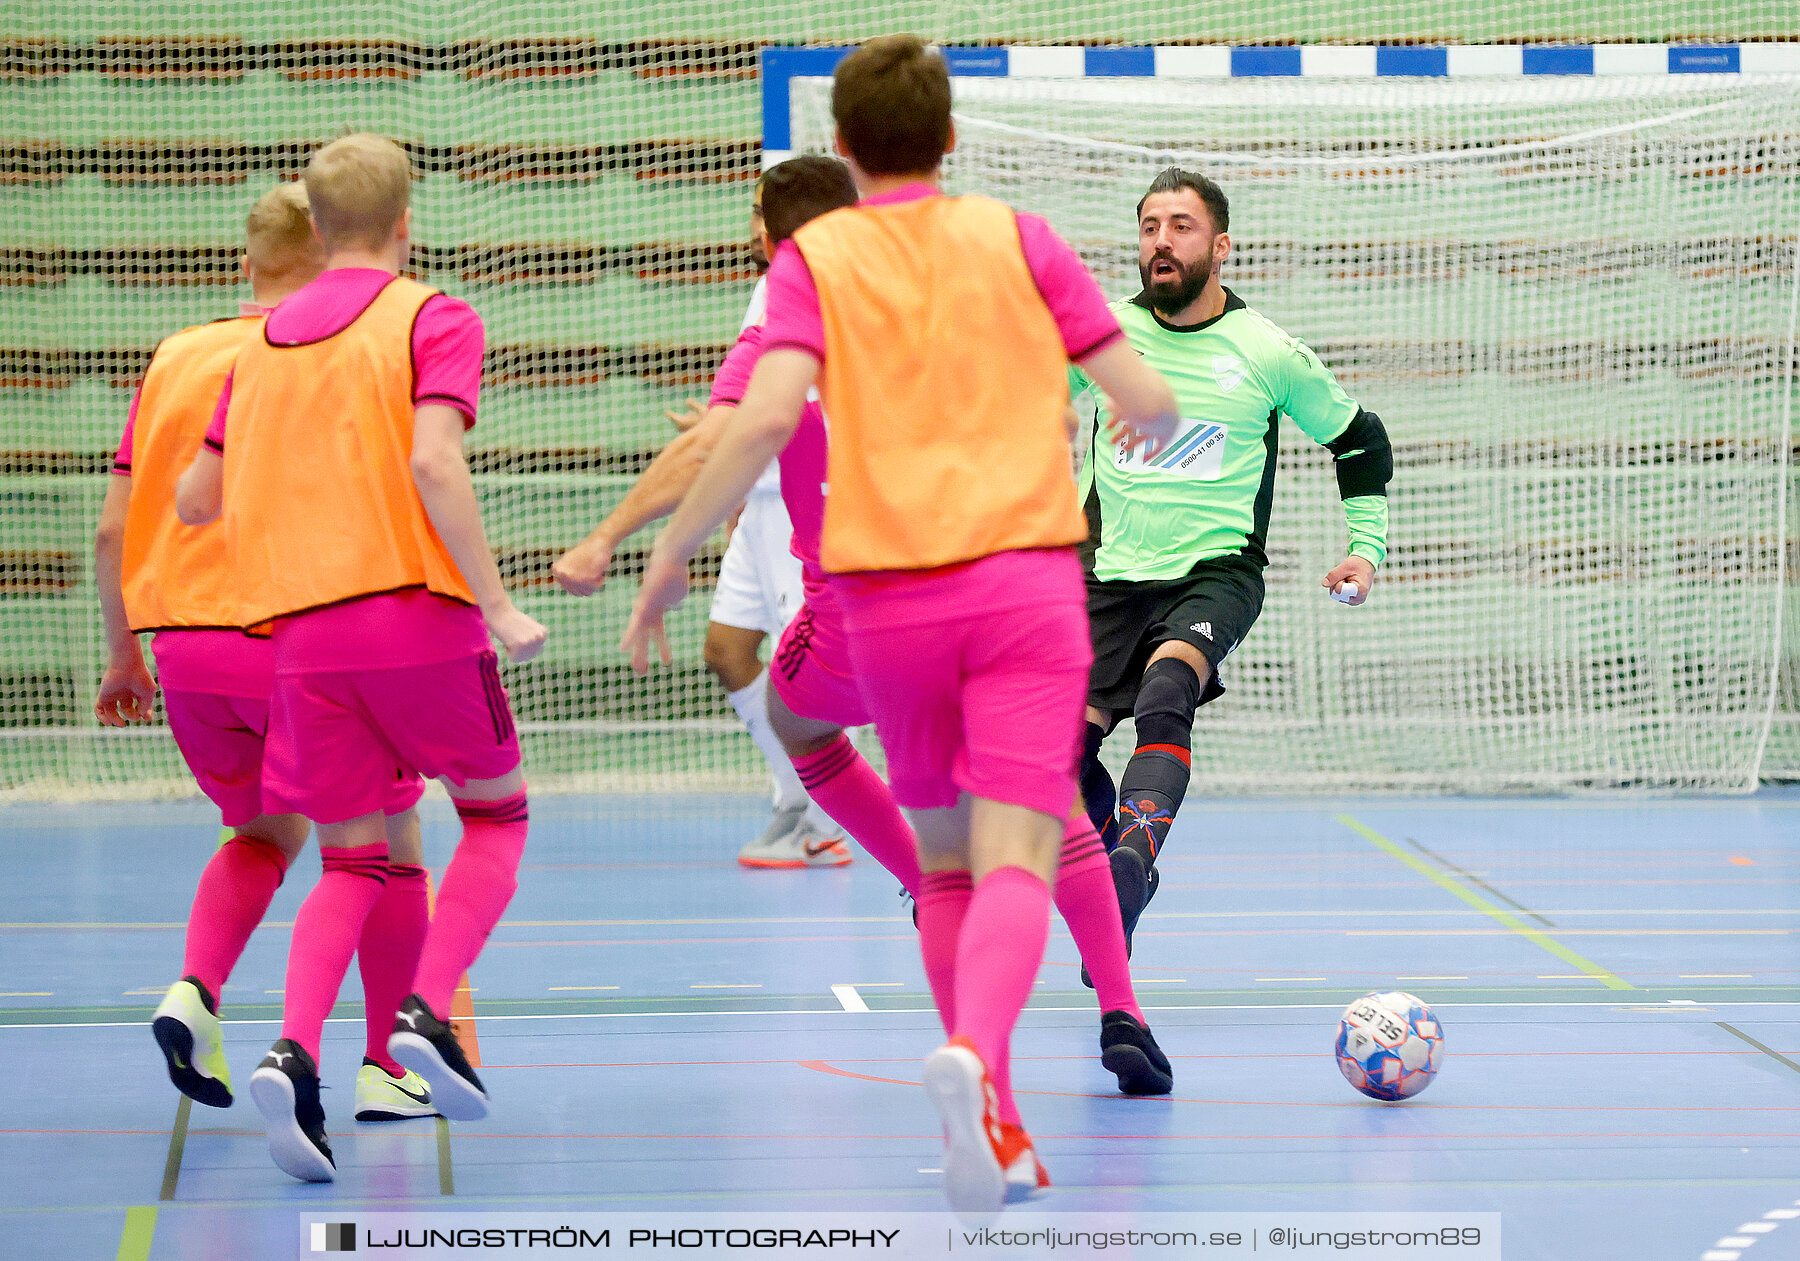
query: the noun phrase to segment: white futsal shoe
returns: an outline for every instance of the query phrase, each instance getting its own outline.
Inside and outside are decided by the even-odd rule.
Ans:
[[[805,806],[778,811],[767,832],[740,850],[738,861],[742,866],[767,869],[794,869],[810,867],[835,867],[850,864],[852,856],[841,834],[829,835],[821,832],[805,819]],[[799,821],[793,827],[779,834],[776,830],[790,814]]]

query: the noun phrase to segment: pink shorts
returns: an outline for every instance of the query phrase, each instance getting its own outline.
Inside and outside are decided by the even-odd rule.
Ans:
[[[1022,806],[1063,820],[1072,808],[1091,652],[1082,572],[1072,549],[1002,553],[963,565],[911,574],[848,575],[832,583],[843,603],[851,663],[887,754],[890,785],[899,804],[914,809],[950,807],[962,793]]]
[[[265,740],[269,715],[269,701],[265,698],[240,697],[165,688],[164,697],[165,712],[177,746],[204,794],[219,807],[224,826],[238,827],[263,814],[262,783]]]
[[[263,779],[270,701],[265,698],[170,690],[164,692],[165,713],[180,752],[205,795],[219,807],[223,825],[236,828],[263,814],[282,812],[282,806],[270,799],[266,812]],[[386,784],[381,809],[388,815],[400,814],[414,806],[423,794],[423,782],[416,774],[394,778]]]
[[[265,785],[272,798],[320,824],[337,823],[383,809],[395,778],[446,777],[457,784],[506,775],[520,765],[520,749],[509,703],[499,678],[496,654],[492,650],[426,665],[277,674],[271,706]]]
[[[770,681],[786,707],[798,716],[843,727],[865,726],[872,721],[854,672],[840,603],[830,594],[809,588],[805,603],[785,629],[770,662]]]

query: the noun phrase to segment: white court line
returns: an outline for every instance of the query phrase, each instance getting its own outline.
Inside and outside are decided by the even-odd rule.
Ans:
[[[494,1015],[478,1015],[482,1024],[523,1021],[693,1017],[742,1018],[752,1016],[831,1016],[829,1009],[732,1010]],[[1651,1014],[1670,1012],[1667,1006],[1634,1006],[1623,1000],[1573,1003],[1535,1001],[1514,1003],[1491,1001],[1436,1002],[1433,1006],[1439,1010],[1481,1009],[1510,1010],[1575,1009],[1602,1009]],[[1261,1004],[1139,1004],[1147,1011],[1192,1011],[1243,1012],[1266,1011],[1342,1011],[1337,1003]],[[142,1028],[147,1021],[139,1020],[111,1022],[66,1022],[0,1023],[0,1032],[33,1029]],[[1792,1008],[1798,1005],[1788,1001],[1755,1000],[1709,1002],[1704,1010],[1731,1008]],[[1028,1007],[1025,1014],[1063,1012],[1093,1015],[1092,1002],[1082,1006]],[[875,1014],[937,1014],[934,1007],[870,1009]],[[282,1021],[275,1019],[221,1021],[224,1026],[280,1026]],[[363,1017],[328,1018],[327,1024],[364,1025]]]
[[[871,1010],[861,996],[855,986],[847,984],[835,984],[831,986],[831,991],[841,1005],[844,1011],[850,1012],[867,1013]]]

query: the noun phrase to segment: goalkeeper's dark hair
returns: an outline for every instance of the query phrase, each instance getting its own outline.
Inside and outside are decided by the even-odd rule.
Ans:
[[[802,155],[785,161],[769,169],[761,176],[761,210],[765,229],[773,244],[779,245],[809,221],[829,211],[854,204],[858,199],[848,166],[839,159],[822,155]]]
[[[928,175],[940,166],[951,139],[951,92],[947,66],[942,56],[914,35],[894,35],[870,39],[839,63],[833,78],[832,105],[835,123],[852,158],[867,175]]]
[[[1229,231],[1229,204],[1226,195],[1217,183],[1204,175],[1171,166],[1159,173],[1137,205],[1137,219],[1142,220],[1144,203],[1152,195],[1177,192],[1185,189],[1193,191],[1206,206],[1215,232]]]

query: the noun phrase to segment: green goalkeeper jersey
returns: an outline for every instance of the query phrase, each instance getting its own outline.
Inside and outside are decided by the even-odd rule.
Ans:
[[[1100,580],[1150,581],[1183,577],[1201,560],[1242,553],[1266,565],[1266,536],[1277,460],[1279,416],[1286,413],[1313,441],[1330,445],[1364,414],[1312,352],[1226,289],[1226,306],[1218,317],[1184,330],[1160,322],[1142,296],[1112,304],[1131,346],[1171,384],[1183,417],[1172,444],[1150,459],[1106,445],[1102,426],[1107,419],[1102,392],[1079,368],[1070,368],[1071,394],[1080,415],[1100,420],[1084,461],[1080,485],[1090,525],[1089,569]],[[1380,494],[1355,494],[1344,500],[1352,552],[1379,566],[1385,555],[1386,500],[1384,477]],[[1333,452],[1341,459],[1362,451]]]

